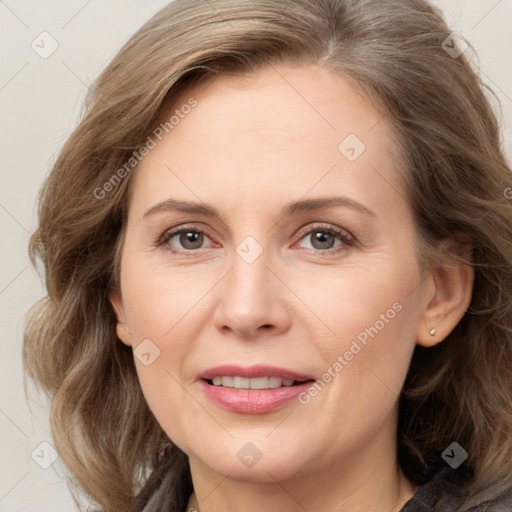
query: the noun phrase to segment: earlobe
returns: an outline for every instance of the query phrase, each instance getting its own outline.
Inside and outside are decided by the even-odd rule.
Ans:
[[[131,346],[130,336],[129,331],[126,324],[117,322],[116,327],[116,332],[117,336],[125,345],[130,346]]]
[[[131,346],[130,334],[126,320],[124,308],[121,295],[119,291],[115,290],[109,294],[109,300],[114,310],[117,321],[116,328],[116,333],[119,339],[127,346]]]
[[[417,344],[426,347],[432,347],[443,341],[457,325],[464,315],[471,301],[474,279],[474,271],[471,265],[462,262],[446,261],[434,270],[430,278],[429,302],[423,314],[423,318],[419,324],[416,338]],[[467,247],[464,256],[469,262]],[[456,252],[460,255],[461,249]]]

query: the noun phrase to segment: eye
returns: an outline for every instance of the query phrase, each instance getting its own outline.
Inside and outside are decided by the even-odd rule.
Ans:
[[[344,250],[355,245],[355,239],[346,230],[332,226],[314,226],[300,232],[301,240],[305,240],[310,242],[310,247],[305,248],[314,250],[312,251],[329,252],[327,253],[338,252]],[[336,240],[340,241],[336,246]]]
[[[158,243],[158,245],[167,245],[174,252],[179,252],[194,251],[201,248],[205,240],[210,238],[203,229],[182,227],[180,228],[167,231],[163,234]],[[176,243],[179,246],[176,248]]]

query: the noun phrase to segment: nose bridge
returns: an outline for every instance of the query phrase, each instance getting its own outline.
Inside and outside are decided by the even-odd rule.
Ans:
[[[254,237],[248,235],[236,248],[236,255],[233,255],[233,269],[231,278],[238,291],[243,295],[249,293],[249,296],[255,293],[259,294],[263,296],[269,290],[268,274],[269,272],[267,266],[272,263],[270,261],[269,250],[264,248]]]
[[[272,266],[270,251],[265,250],[261,242],[249,235],[236,247],[232,257],[232,267],[230,272],[226,275],[224,285],[221,290],[221,295],[215,315],[215,322],[218,328],[225,329],[230,329],[240,334],[249,335],[264,325],[267,330],[270,326],[278,330],[285,328],[288,321],[287,310],[281,301],[285,300],[273,274],[267,266]]]

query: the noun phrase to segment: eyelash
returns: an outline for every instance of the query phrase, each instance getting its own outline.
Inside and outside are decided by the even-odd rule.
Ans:
[[[305,249],[308,254],[321,254],[326,256],[339,253],[348,250],[348,248],[355,246],[357,242],[350,233],[343,229],[332,226],[319,225],[314,226],[302,229],[298,232],[299,241],[315,232],[319,232],[332,235],[340,239],[342,244],[336,248],[330,248],[325,250],[317,249]],[[157,247],[164,246],[175,236],[185,232],[202,233],[212,240],[213,238],[208,229],[202,228],[182,226],[177,229],[173,228],[164,232],[157,241]],[[201,249],[188,249],[178,250],[167,246],[165,248],[175,254],[186,254],[192,256]]]

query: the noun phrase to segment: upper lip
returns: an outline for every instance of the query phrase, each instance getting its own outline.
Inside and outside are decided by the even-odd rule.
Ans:
[[[198,379],[203,379],[210,380],[217,376],[238,376],[247,378],[270,377],[275,377],[297,381],[305,381],[313,379],[315,378],[310,375],[300,373],[289,369],[266,365],[262,365],[242,366],[234,364],[227,364],[210,368],[209,368],[199,373]]]

